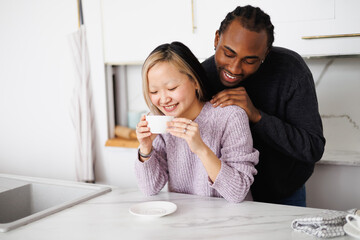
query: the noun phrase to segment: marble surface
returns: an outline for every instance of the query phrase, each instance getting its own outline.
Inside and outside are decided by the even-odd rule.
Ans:
[[[359,88],[360,90],[360,67],[359,69],[360,60],[359,56],[353,56],[351,57],[332,57],[320,59],[310,59],[306,61],[313,75],[315,83],[321,117],[323,122],[324,135],[326,139],[325,153],[319,164],[325,164],[355,166],[360,166],[360,113],[358,105],[360,101]]]
[[[360,152],[358,151],[352,151],[346,150],[348,151],[338,150],[329,150],[324,152],[322,159],[317,163],[322,164],[331,164],[335,165],[354,166],[359,166],[360,168]]]
[[[191,195],[162,192],[156,196],[146,197],[136,189],[125,189],[114,188],[112,192],[106,194],[29,224],[5,233],[0,233],[0,240],[34,239],[38,240],[45,239],[73,239],[95,240],[102,239],[108,240],[131,239],[161,240],[166,239],[245,239],[250,240],[265,239],[288,240],[313,239],[317,238],[299,232],[293,231],[290,226],[291,222],[296,218],[312,216],[325,210],[320,209],[296,207],[255,202],[245,202],[238,204],[229,203],[223,199],[202,197]],[[137,203],[157,200],[171,201],[177,205],[177,211],[173,214],[158,218],[147,218],[132,215],[129,211],[130,206]],[[353,239],[348,236],[334,238],[338,240]]]

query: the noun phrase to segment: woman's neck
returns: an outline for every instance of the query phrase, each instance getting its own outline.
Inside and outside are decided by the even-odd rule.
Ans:
[[[200,113],[202,109],[205,104],[205,102],[197,101],[196,101],[192,107],[191,111],[190,111],[183,116],[179,116],[182,117],[192,120],[195,120]]]

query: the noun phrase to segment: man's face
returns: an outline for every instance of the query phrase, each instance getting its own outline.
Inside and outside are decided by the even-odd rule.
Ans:
[[[215,56],[215,60],[221,83],[228,87],[233,87],[238,85],[242,81],[257,71],[268,53],[267,40],[267,35],[265,30],[260,31],[259,33],[245,29],[238,20],[234,19],[220,37],[218,32],[216,32],[215,40],[214,44],[216,49]]]

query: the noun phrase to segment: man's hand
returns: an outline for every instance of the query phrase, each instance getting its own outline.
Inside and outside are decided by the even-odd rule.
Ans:
[[[221,92],[215,95],[211,101],[210,101],[213,105],[215,107],[219,106],[222,107],[233,105],[236,105],[244,109],[246,112],[250,121],[251,122],[255,123],[259,121],[261,119],[261,115],[259,111],[253,104],[246,91],[244,87],[237,87],[239,88],[228,89],[224,90]]]

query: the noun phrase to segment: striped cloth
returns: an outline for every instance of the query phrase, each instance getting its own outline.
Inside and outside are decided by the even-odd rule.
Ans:
[[[343,227],[346,222],[345,216],[351,212],[354,212],[355,209],[352,209],[345,212],[339,211],[327,210],[320,214],[316,216],[311,216],[297,219],[293,220],[291,225],[292,229],[311,235],[322,238],[329,238],[341,236],[345,235]]]

